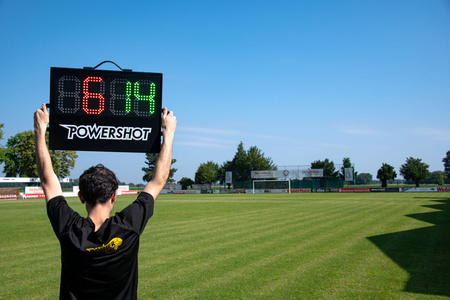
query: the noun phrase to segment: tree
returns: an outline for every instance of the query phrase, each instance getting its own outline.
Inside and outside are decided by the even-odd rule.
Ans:
[[[4,135],[3,130],[2,128],[4,127],[4,125],[2,122],[0,125],[0,140],[4,139],[3,138],[3,133]]]
[[[261,170],[272,170],[276,168],[271,158],[267,158],[265,157],[263,152],[255,146],[251,146],[247,152],[247,159],[250,169],[250,171]]]
[[[422,159],[409,157],[408,159],[407,157],[406,163],[402,165],[400,169],[400,174],[407,180],[413,180],[417,188],[419,185],[420,181],[425,179],[429,177],[430,173],[428,169],[429,165],[425,163],[424,163],[420,160]]]
[[[242,140],[237,147],[237,151],[232,161],[227,164],[227,169],[224,168],[225,171],[232,171],[232,176],[235,182],[236,181],[245,181],[250,180],[251,175],[248,171],[249,167],[247,161],[247,156]]]
[[[389,180],[393,180],[397,177],[397,173],[394,171],[394,167],[388,164],[384,163],[382,163],[382,167],[378,170],[377,175],[377,179],[379,179],[382,183],[382,187],[387,187],[387,181]]]
[[[247,181],[251,180],[251,171],[264,170],[276,170],[276,166],[270,157],[265,157],[264,153],[259,149],[255,146],[250,147],[248,151],[245,151],[244,146],[242,140],[238,145],[236,153],[234,157],[231,161],[227,161],[223,163],[221,168],[219,172],[219,178],[223,183],[225,180],[225,171],[231,171],[232,173],[233,181]]]
[[[3,160],[4,154],[4,150],[2,146],[0,144],[0,164]],[[4,135],[3,130],[4,125],[2,122],[0,125],[0,142],[3,138],[3,133]]]
[[[190,186],[195,183],[193,180],[187,177],[182,177],[178,182],[178,184],[182,185],[182,189],[185,190]]]
[[[35,158],[35,139],[33,131],[24,131],[26,132],[21,132],[9,138],[6,145],[2,150],[2,155],[0,158],[0,163],[4,163],[3,173],[8,177],[13,177],[17,176],[24,177],[38,177],[37,168]],[[78,157],[76,151],[49,150],[54,172],[58,178],[64,178],[70,175],[70,171],[75,165],[76,158]],[[46,141],[48,145],[48,132],[46,135]]]
[[[337,179],[339,175],[339,171],[335,171],[334,161],[333,163],[331,160],[330,162],[328,158],[323,161],[318,160],[311,163],[311,169],[323,169],[324,178],[331,179]]]
[[[142,177],[143,181],[148,182],[154,177],[154,175],[156,163],[158,159],[159,153],[146,153],[145,155],[146,159],[145,163],[148,167],[143,167],[142,170],[146,174]],[[175,181],[173,178],[174,174],[178,170],[174,168],[170,168],[169,176],[167,182],[171,183]],[[176,159],[172,159],[172,166],[176,161]]]
[[[450,151],[447,151],[446,156],[447,157],[444,157],[442,161],[444,164],[444,171],[447,178],[450,178]]]
[[[445,184],[444,183],[445,173],[442,171],[433,171],[435,172],[431,172],[431,174],[429,178],[427,178],[427,182],[428,181],[433,184],[437,184],[441,186]]]
[[[373,182],[373,178],[372,174],[368,173],[361,173],[360,175],[359,173],[356,179],[356,184],[371,184]]]
[[[218,164],[211,161],[208,161],[208,162],[200,164],[195,175],[195,183],[200,184],[211,184],[218,181],[219,179],[219,166]]]

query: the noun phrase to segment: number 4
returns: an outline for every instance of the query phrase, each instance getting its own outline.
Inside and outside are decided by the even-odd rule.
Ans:
[[[139,111],[138,106],[138,101],[145,101],[149,101],[149,114],[152,115],[155,111],[155,99],[154,101],[155,93],[155,83],[152,82],[148,80],[140,80],[134,83],[134,94],[137,100],[139,100],[135,102],[135,113],[141,116],[147,116],[148,114],[147,112],[143,112]],[[141,82],[143,84],[149,84],[150,86],[150,91],[149,95],[141,95],[140,92],[140,86]]]

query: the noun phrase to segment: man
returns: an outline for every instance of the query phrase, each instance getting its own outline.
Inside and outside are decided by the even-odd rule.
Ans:
[[[54,172],[45,140],[45,135],[49,119],[49,115],[45,104],[34,113],[34,124],[36,148],[36,160],[38,172],[47,203],[47,212],[54,231],[60,242],[61,250],[61,276],[60,299],[137,299],[138,269],[137,261],[139,246],[139,238],[153,212],[154,202],[160,193],[168,178],[171,164],[173,139],[176,127],[176,117],[164,107],[162,116],[163,142],[156,166],[154,178],[147,184],[134,202],[114,216],[110,217],[116,198],[118,181],[114,173],[101,165],[89,168],[80,177],[80,188],[79,197],[82,203],[86,203],[87,218],[82,217],[70,208],[64,198],[59,181]]]

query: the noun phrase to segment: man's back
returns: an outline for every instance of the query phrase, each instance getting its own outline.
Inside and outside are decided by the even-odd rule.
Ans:
[[[137,299],[138,265],[137,261],[139,246],[139,238],[148,220],[153,215],[154,200],[151,195],[144,192],[138,196],[137,200],[120,212],[105,221],[99,229],[95,232],[95,225],[90,218],[84,218],[70,208],[62,196],[55,197],[48,202],[47,209],[50,221],[61,245],[61,259],[62,265],[60,298],[65,299]]]

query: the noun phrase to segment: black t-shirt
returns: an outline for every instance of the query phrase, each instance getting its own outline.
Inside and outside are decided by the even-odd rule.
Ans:
[[[60,295],[61,299],[137,299],[139,238],[153,212],[154,206],[154,199],[150,194],[142,192],[133,203],[114,216],[106,220],[96,232],[95,226],[91,219],[82,217],[69,207],[63,196],[52,198],[47,204],[47,212],[54,231],[60,242],[61,248],[61,261],[62,265]]]

